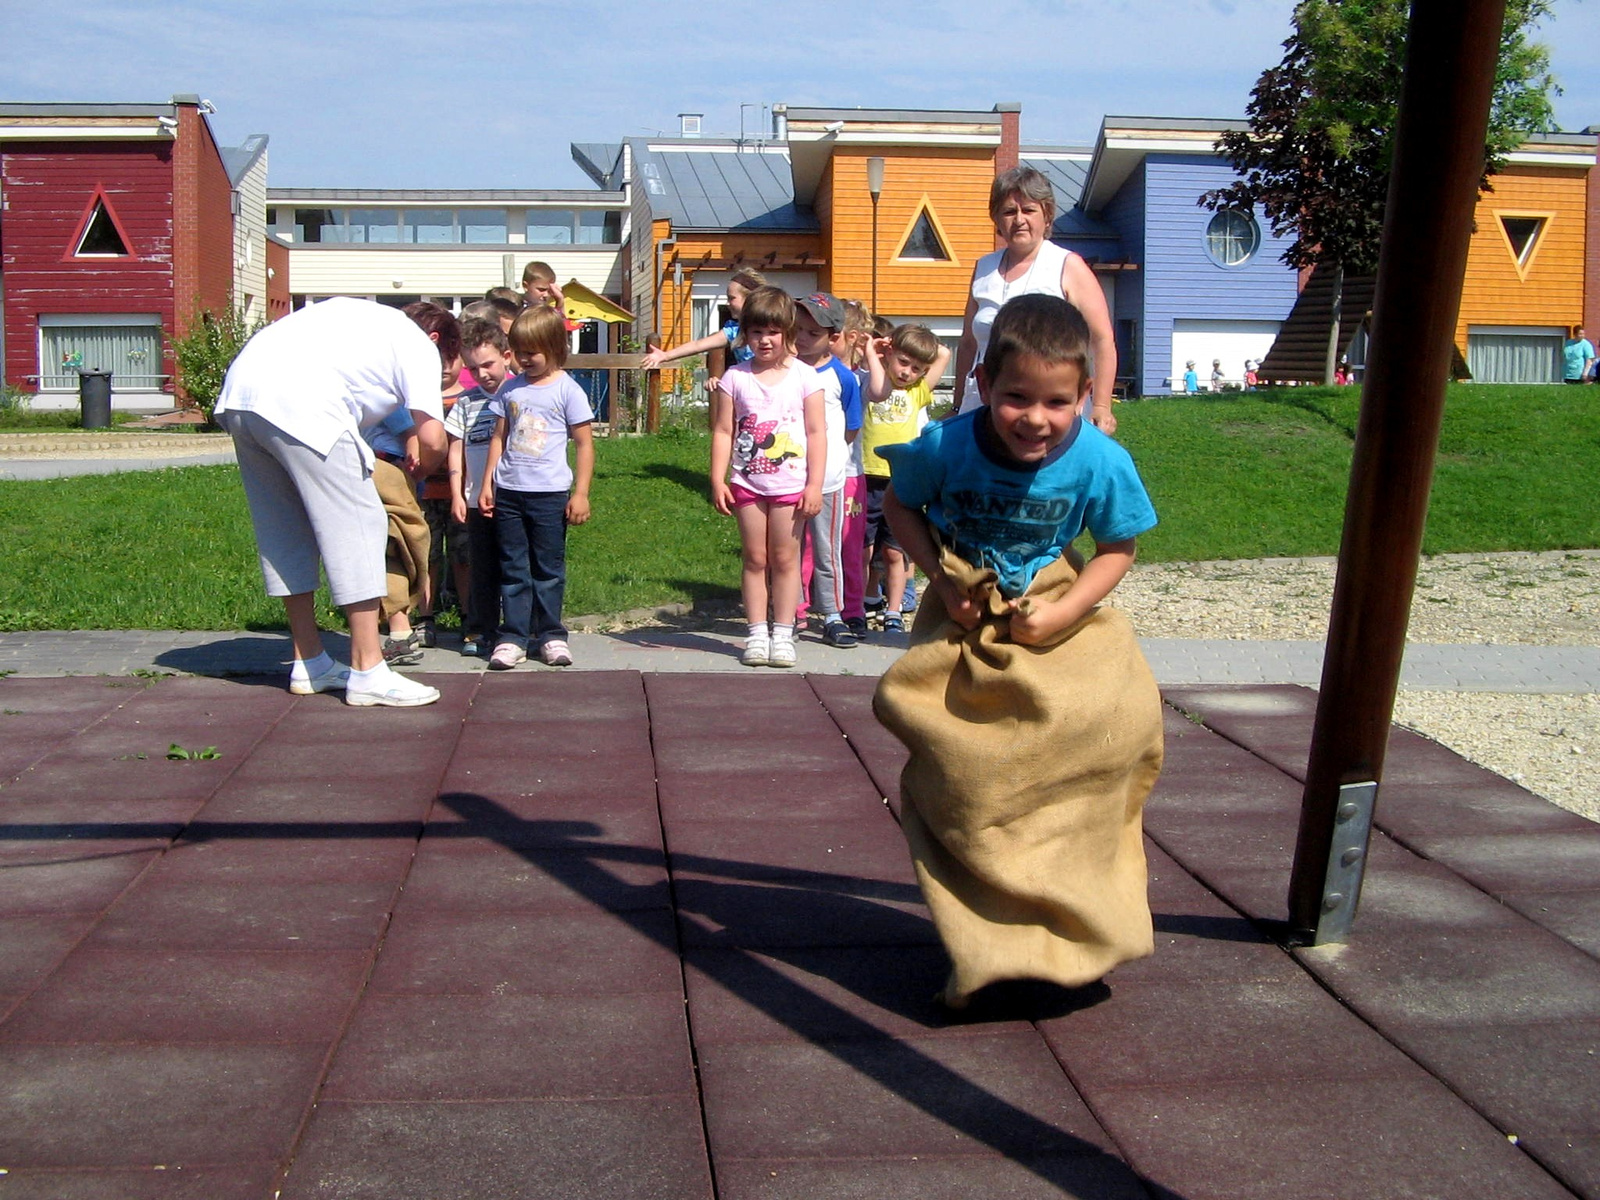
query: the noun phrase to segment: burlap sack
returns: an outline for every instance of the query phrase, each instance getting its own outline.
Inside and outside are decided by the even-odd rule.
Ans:
[[[428,577],[428,566],[431,542],[429,528],[416,497],[415,485],[401,468],[380,458],[375,462],[372,479],[388,517],[388,536],[386,548],[386,572],[387,594],[380,602],[381,616],[385,621],[397,613],[405,613],[421,604]]]
[[[945,573],[978,597],[986,618],[970,633],[951,620],[934,589],[929,588],[911,634],[911,648],[884,674],[873,701],[877,717],[911,752],[901,779],[902,824],[926,902],[954,966],[944,998],[956,1006],[987,983],[1009,979],[1046,979],[1071,987],[1097,980],[1119,963],[1153,953],[1141,832],[1142,808],[1163,764],[1160,693],[1125,616],[1101,605],[1048,646],[1023,646],[1009,641],[1009,616],[990,571],[976,569],[946,550]],[[1038,574],[1028,596],[1057,598],[1077,579],[1072,565],[1061,559]]]

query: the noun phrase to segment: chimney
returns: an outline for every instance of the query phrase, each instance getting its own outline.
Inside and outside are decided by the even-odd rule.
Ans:
[[[775,142],[787,142],[787,104],[775,103],[772,107],[772,134]]]
[[[681,136],[685,138],[700,138],[703,113],[679,113]]]
[[[1020,165],[1020,103],[1005,102],[994,105],[994,111],[1001,117],[1001,141],[996,153],[994,169],[997,176]]]

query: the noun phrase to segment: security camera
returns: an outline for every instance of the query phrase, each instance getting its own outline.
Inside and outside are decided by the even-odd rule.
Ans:
[[[825,132],[831,134],[836,134],[842,131],[844,127],[844,121],[835,121],[825,125]]]

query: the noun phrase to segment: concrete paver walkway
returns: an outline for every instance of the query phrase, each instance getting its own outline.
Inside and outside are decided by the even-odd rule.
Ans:
[[[1145,1197],[1600,1197],[1600,831],[1413,734],[1395,732],[1357,936],[1347,947],[1289,952],[1277,945],[1313,696],[1300,687],[1169,687],[1168,764],[1146,820],[1158,953],[1089,989],[1004,988],[959,1022],[931,1003],[945,969],[893,819],[900,748],[870,717],[871,678],[822,675],[530,671],[433,675],[445,698],[425,710],[349,710],[333,696],[290,698],[275,680],[0,679],[0,1194],[9,1197],[497,1197]],[[170,743],[218,757],[168,761]]]

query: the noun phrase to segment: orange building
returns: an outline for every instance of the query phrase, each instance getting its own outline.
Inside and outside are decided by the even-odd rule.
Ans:
[[[1561,378],[1560,350],[1568,329],[1584,322],[1587,230],[1597,182],[1595,136],[1587,134],[1550,134],[1534,137],[1517,150],[1478,201],[1455,337],[1474,380],[1481,382],[1556,382]]]

